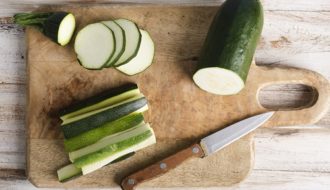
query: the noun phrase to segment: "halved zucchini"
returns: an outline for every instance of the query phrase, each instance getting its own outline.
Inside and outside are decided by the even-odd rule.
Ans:
[[[75,117],[76,121],[66,124],[62,126],[62,130],[66,139],[71,138],[95,128],[101,127],[104,123],[116,120],[126,115],[133,113],[139,113],[144,112],[147,108],[148,110],[147,101],[144,96],[141,95],[136,97],[129,99],[118,104],[87,113],[86,114]]]
[[[116,45],[116,49],[113,56],[112,57],[107,63],[105,66],[105,67],[109,67],[113,65],[120,57],[124,52],[125,48],[125,40],[126,42],[125,33],[124,31],[116,22],[112,21],[103,21],[102,23],[104,24],[114,32],[114,34]]]
[[[104,137],[124,131],[137,125],[143,122],[144,118],[142,113],[135,113],[128,115],[114,121],[105,123],[105,124],[95,129],[86,132],[72,138],[64,140],[64,145],[65,149],[67,152],[71,152],[81,148],[92,144],[96,142]]]
[[[120,57],[120,58],[112,65],[117,67],[119,66],[126,63],[136,56],[140,46],[141,40],[141,35],[139,30],[136,24],[133,22],[129,20],[125,19],[118,19],[114,21],[124,30],[125,34],[126,41],[125,42],[125,48],[124,52]]]
[[[215,16],[207,34],[198,63],[196,72],[193,76],[193,79],[197,86],[210,93],[221,95],[233,95],[239,93],[244,87],[250,67],[263,27],[263,9],[260,0],[227,0],[222,5]]]
[[[128,62],[118,67],[116,67],[116,69],[128,75],[134,75],[143,71],[149,67],[152,63],[154,55],[154,44],[148,32],[141,30],[140,29],[141,37],[142,35],[140,47],[136,56]]]
[[[111,58],[114,53],[116,48],[114,34],[111,29],[110,29],[101,23],[94,23],[86,26],[78,32],[75,41],[74,48],[77,55],[78,60],[82,66],[88,69],[101,69]]]
[[[65,120],[71,119],[75,117],[83,114],[89,112],[116,104],[140,94],[140,90],[139,90],[137,85],[135,84],[126,84],[128,85],[120,86],[120,87],[109,90],[95,96],[86,99],[86,100],[79,102],[64,109],[60,111],[60,116],[61,120],[65,123],[62,124],[69,123]]]

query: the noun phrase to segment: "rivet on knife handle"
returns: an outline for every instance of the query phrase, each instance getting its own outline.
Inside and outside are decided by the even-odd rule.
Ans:
[[[196,143],[187,148],[180,151],[164,159],[163,160],[151,165],[130,175],[122,180],[121,186],[123,190],[133,190],[135,186],[143,182],[150,180],[166,173],[172,169],[176,168],[178,166],[186,160],[192,157],[204,157],[204,153],[200,145]]]

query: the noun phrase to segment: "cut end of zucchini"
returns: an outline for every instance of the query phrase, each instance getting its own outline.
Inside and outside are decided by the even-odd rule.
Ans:
[[[216,67],[211,67],[207,68],[201,69],[196,72],[193,77],[194,82],[202,89],[210,93],[216,94],[219,95],[231,95],[239,93],[244,87],[244,82],[239,75],[234,72],[230,70],[225,69]]]
[[[82,170],[79,168],[75,167],[75,165],[74,164],[70,164],[68,165],[63,167],[58,170],[57,171],[58,178],[60,182],[65,182],[74,178],[82,175]]]
[[[66,15],[60,24],[58,32],[58,35],[57,40],[58,38],[58,43],[62,46],[63,46],[69,43],[72,37],[73,33],[75,29],[76,24],[74,15],[70,13]]]

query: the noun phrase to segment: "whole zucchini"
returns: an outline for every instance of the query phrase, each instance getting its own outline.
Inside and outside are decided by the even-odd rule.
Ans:
[[[224,95],[229,95],[236,94],[241,91],[244,87],[247,76],[256,48],[259,39],[262,31],[263,23],[263,9],[260,0],[227,0],[220,8],[213,20],[206,38],[198,64],[197,70],[193,77],[194,82],[202,89],[213,94]]]

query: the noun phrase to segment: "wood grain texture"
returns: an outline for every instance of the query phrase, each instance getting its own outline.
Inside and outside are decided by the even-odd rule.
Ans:
[[[1,58],[0,70],[4,72],[2,72],[0,78],[0,83],[6,83],[25,84],[26,80],[25,63],[25,48],[24,50],[25,43],[23,29],[16,26],[12,24],[4,24],[0,26],[0,54]],[[11,46],[6,45],[11,43]]]
[[[97,3],[100,4],[134,4],[138,3],[143,4],[164,4],[187,5],[204,5],[212,6],[221,4],[224,0],[167,0],[168,1],[160,0],[98,0],[60,0],[56,1],[48,0],[13,0],[9,1],[0,1],[0,16],[11,16],[15,13],[20,12],[32,11],[41,6],[46,5],[64,5],[62,4],[71,5],[75,5],[79,4],[92,5]],[[306,0],[294,0],[290,1],[282,0],[263,0],[264,8],[265,10],[276,11],[330,11],[330,2],[326,0],[316,0],[312,1]]]
[[[322,67],[322,65],[327,65],[328,61],[330,46],[329,47],[330,38],[329,29],[330,31],[330,26],[324,24],[330,17],[330,12],[314,12],[284,11],[277,11],[275,12],[265,12],[265,23],[260,44],[256,54],[256,60],[258,64],[266,63],[276,65],[288,65],[298,67],[306,66],[304,67],[319,72],[326,76],[330,76],[330,71],[326,69],[317,69]]]
[[[0,178],[6,180],[11,180],[15,179],[13,180],[22,179],[26,179],[25,174],[25,170],[23,169],[0,169]]]
[[[267,111],[258,103],[256,94],[263,86],[276,83],[300,83],[312,86],[318,91],[318,100],[312,107],[300,110],[290,111],[278,111],[266,125],[271,126],[279,126],[305,124],[310,124],[317,121],[325,114],[329,104],[329,85],[326,79],[315,73],[309,71],[290,68],[277,68],[252,66],[246,88],[236,96],[215,96],[198,89],[193,83],[191,78],[199,52],[207,31],[208,27],[217,7],[181,7],[159,6],[114,6],[108,7],[100,6],[91,8],[77,8],[73,10],[79,21],[78,28],[101,19],[126,17],[134,21],[141,27],[149,31],[156,43],[156,56],[153,64],[145,73],[132,77],[128,77],[114,70],[106,69],[96,72],[84,70],[77,62],[71,45],[67,47],[62,48],[51,42],[36,30],[32,29],[27,30],[28,48],[28,139],[28,177],[35,185],[43,187],[56,186],[66,187],[71,186],[97,186],[102,187],[115,185],[119,177],[123,175],[134,166],[134,161],[143,160],[151,162],[148,158],[156,156],[158,152],[151,149],[140,152],[140,156],[129,162],[122,162],[66,184],[59,184],[56,179],[55,170],[67,162],[61,143],[61,133],[59,129],[59,121],[52,115],[59,109],[73,101],[79,100],[108,88],[130,81],[136,82],[149,101],[150,109],[146,115],[147,120],[153,125],[159,143],[154,147],[159,150],[167,150],[174,149],[167,146],[168,142],[179,139],[175,145],[179,146],[248,116]],[[251,135],[229,147],[225,155],[222,151],[220,156],[211,157],[212,161],[198,160],[191,160],[170,173],[142,185],[167,187],[178,186],[208,186],[229,185],[240,182],[249,172],[253,164],[253,158],[251,142]],[[159,31],[159,25],[168,26]],[[214,109],[214,105],[222,105],[218,109]],[[197,179],[191,184],[191,178]],[[120,166],[121,170],[113,173]],[[53,162],[55,154],[57,162]]]

